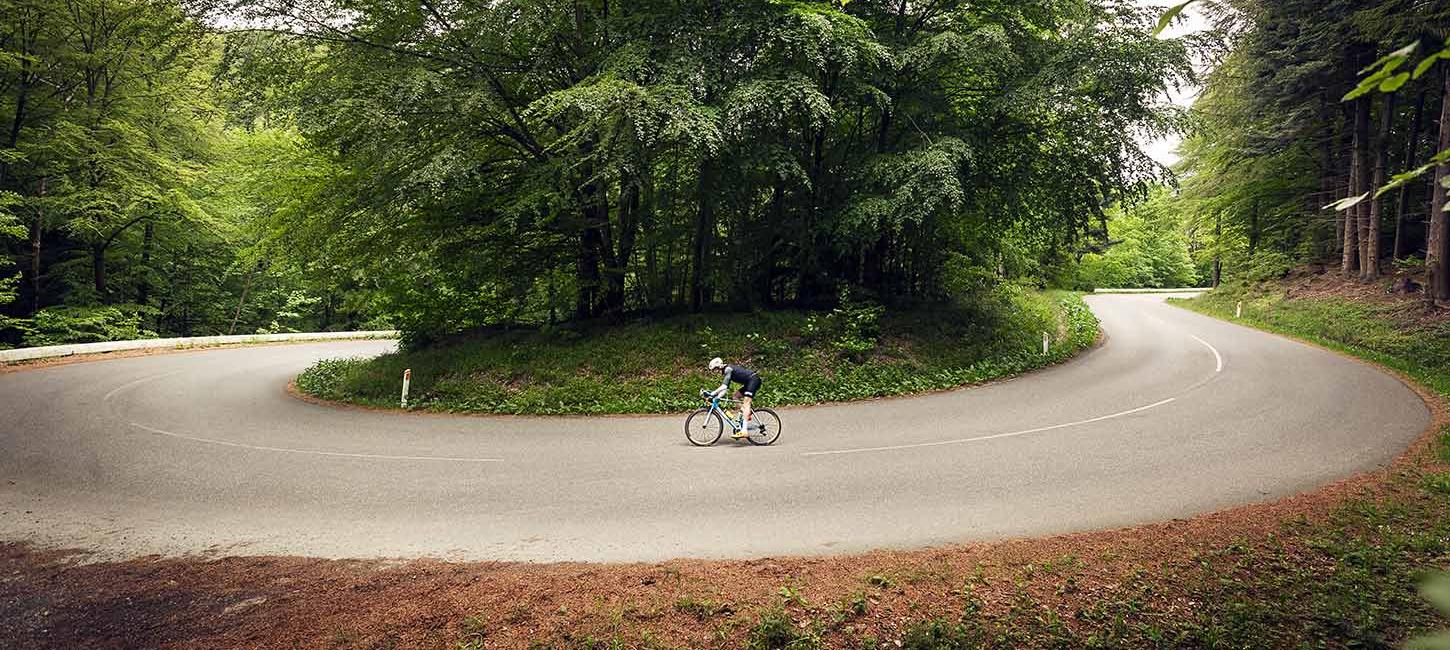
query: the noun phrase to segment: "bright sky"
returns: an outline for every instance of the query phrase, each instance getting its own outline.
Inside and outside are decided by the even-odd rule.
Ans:
[[[1209,28],[1208,22],[1194,4],[1190,5],[1160,37],[1165,38],[1174,38]],[[1173,137],[1141,143],[1145,151],[1158,162],[1165,165],[1175,164],[1180,158],[1175,152],[1181,138]],[[1199,87],[1183,88],[1181,92],[1169,92],[1167,99],[1175,104],[1186,107],[1192,103],[1200,91]],[[1134,0],[1138,6],[1155,7],[1161,11],[1165,10],[1171,5],[1158,0]]]

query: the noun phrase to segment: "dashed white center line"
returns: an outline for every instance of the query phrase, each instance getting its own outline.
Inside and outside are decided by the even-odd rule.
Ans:
[[[1078,426],[1126,416],[1144,411],[1173,402],[1177,397],[1170,397],[1154,403],[1094,418],[1023,430],[968,438],[897,445],[811,452],[804,452],[802,456],[815,456],[838,455],[899,450],[961,444],[1018,436]],[[1192,338],[1209,349],[1213,353],[1216,363],[1215,374],[1221,373],[1224,365],[1222,356],[1216,348],[1200,337],[1190,334]],[[1189,388],[1190,391],[1197,388],[1208,380]],[[1156,321],[1156,317],[1148,316]]]
[[[1018,431],[975,437],[941,441],[865,448],[861,448],[803,453],[803,456],[835,455],[896,450],[951,445],[1018,436],[1082,425],[1121,417],[1141,412],[1173,402],[1176,398],[1171,397],[1151,404],[1094,418]]]

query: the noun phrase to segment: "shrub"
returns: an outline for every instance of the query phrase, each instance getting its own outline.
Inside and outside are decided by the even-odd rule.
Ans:
[[[25,346],[40,346],[155,338],[158,334],[141,328],[142,314],[147,309],[139,306],[126,307],[108,306],[104,307],[53,307],[40,310],[32,318],[22,321],[13,321],[21,330]]]
[[[763,613],[756,626],[750,630],[746,647],[750,650],[814,650],[822,646],[820,637],[808,628],[804,630],[782,607],[776,607]]]

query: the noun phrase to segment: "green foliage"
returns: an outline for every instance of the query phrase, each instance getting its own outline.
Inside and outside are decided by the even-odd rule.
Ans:
[[[1102,253],[1089,253],[1084,255],[1066,282],[1075,289],[1112,288],[1160,288],[1196,286],[1199,281],[1195,267],[1189,255],[1189,244],[1181,214],[1175,207],[1166,190],[1159,189],[1150,200],[1138,206],[1112,211],[1108,227],[1109,238],[1118,242]]]
[[[952,623],[938,619],[917,622],[907,627],[900,646],[904,650],[974,650],[984,646],[986,642],[980,632],[964,624]]]
[[[713,600],[689,597],[682,597],[676,601],[675,608],[701,622],[732,611],[730,605],[726,603],[720,603]]]
[[[1198,0],[1186,0],[1186,1],[1173,6],[1162,13],[1152,33],[1153,36],[1157,37],[1169,26],[1176,17],[1180,14],[1190,5]]]
[[[312,263],[307,255],[285,258],[271,253],[269,238],[289,236],[269,229],[273,212],[304,209],[309,180],[332,172],[283,129],[257,128],[257,88],[239,88],[229,71],[233,60],[223,40],[174,0],[0,0],[0,122],[6,125],[0,148],[0,262],[6,268],[0,289],[0,342],[24,343],[27,329],[50,331],[55,317],[36,315],[41,309],[119,308],[143,315],[142,329],[180,335],[345,327],[365,318],[373,305],[355,289],[357,278]],[[13,217],[18,218],[35,238],[16,243]],[[14,285],[7,262],[19,259],[25,281]],[[300,290],[316,300],[290,300]],[[29,326],[32,316],[51,320]]]
[[[1420,43],[1416,41],[1381,58],[1361,71],[1360,74],[1367,74],[1354,89],[1344,95],[1341,101],[1350,101],[1372,92],[1394,92],[1404,85],[1410,78],[1410,72],[1395,72],[1402,66],[1409,61],[1409,57],[1418,49]],[[1437,56],[1432,54],[1427,60],[1429,64],[1433,64]],[[1422,75],[1424,69],[1428,69],[1428,65],[1419,67]]]
[[[783,607],[778,606],[762,613],[756,625],[750,630],[745,647],[749,650],[814,650],[823,646],[820,637],[807,626],[803,628]]]
[[[1424,598],[1437,608],[1446,618],[1450,620],[1450,574],[1442,572],[1436,572],[1428,576],[1421,585],[1420,591]],[[1407,650],[1445,650],[1450,649],[1450,630],[1437,634],[1413,639],[1407,646]],[[1450,490],[1445,493],[1450,494]]]
[[[857,303],[843,297],[842,305],[825,314],[812,314],[807,317],[799,332],[803,343],[823,345],[832,348],[845,358],[855,361],[863,361],[866,355],[877,348],[880,331],[880,322],[886,309],[879,305]],[[782,343],[778,341],[773,344],[778,346]]]
[[[367,0],[353,3],[239,3],[237,12],[298,33],[228,38],[224,78],[246,91],[233,100],[237,113],[289,123],[329,170],[297,186],[303,209],[277,211],[268,223],[267,253],[281,260],[309,260],[327,276],[350,275],[375,293],[378,308],[405,331],[409,348],[482,327],[552,324],[681,310],[831,308],[844,285],[886,304],[949,300],[1029,275],[1033,263],[1089,238],[1098,205],[1134,200],[1166,175],[1135,146],[1135,133],[1175,130],[1179,116],[1157,99],[1165,85],[1193,75],[1183,43],[1148,39],[1156,14],[1100,0],[1034,1],[1005,10],[978,5],[859,2],[563,2],[526,0],[418,8]],[[849,354],[866,355],[871,338],[839,338]]]
[[[762,401],[771,404],[800,404],[905,394],[954,387],[1018,373],[1066,359],[1095,342],[1099,324],[1076,294],[1039,294],[1004,285],[987,301],[923,311],[885,311],[865,304],[826,312],[762,312],[754,314],[686,316],[605,327],[488,330],[435,347],[386,355],[370,360],[336,360],[321,362],[298,377],[299,388],[319,397],[382,405],[395,405],[402,371],[413,369],[410,404],[433,410],[537,414],[663,412],[692,408],[697,390],[719,379],[703,370],[703,362],[716,355],[763,373]],[[1048,356],[1040,353],[1042,331],[1050,332],[1055,340]]]
[[[460,625],[460,635],[454,646],[456,650],[485,650],[488,633],[488,623],[481,615],[476,615],[465,618]]]
[[[157,334],[142,327],[144,309],[133,305],[125,306],[91,307],[53,307],[40,310],[29,319],[15,323],[23,334],[23,341],[26,346],[38,346],[101,342],[150,338],[155,338]]]
[[[1423,249],[1425,232],[1411,215],[1427,212],[1432,197],[1424,183],[1412,182],[1435,166],[1433,117],[1444,92],[1438,75],[1427,74],[1443,56],[1444,34],[1423,27],[1450,22],[1450,8],[1442,3],[1407,5],[1385,2],[1327,4],[1310,1],[1234,0],[1201,4],[1217,21],[1217,28],[1202,40],[1219,42],[1209,59],[1215,65],[1191,111],[1195,127],[1181,145],[1182,210],[1200,267],[1220,262],[1228,276],[1265,277],[1265,267],[1253,258],[1266,254],[1286,256],[1296,263],[1340,258],[1345,241],[1343,223],[1368,222],[1372,213],[1379,213],[1381,257],[1403,256]],[[1410,71],[1422,44],[1433,50]],[[1351,175],[1356,160],[1367,166],[1360,175]],[[1398,251],[1387,250],[1393,240],[1401,244]],[[1406,142],[1412,131],[1420,140]]]

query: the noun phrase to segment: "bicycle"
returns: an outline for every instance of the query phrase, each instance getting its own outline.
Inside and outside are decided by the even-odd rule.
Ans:
[[[685,421],[685,432],[690,443],[697,446],[711,446],[719,440],[723,433],[724,423],[728,422],[732,429],[732,433],[741,431],[744,422],[738,417],[732,417],[722,408],[721,403],[729,404],[738,403],[737,400],[715,397],[709,390],[701,390],[700,395],[707,405],[691,413]],[[767,408],[752,409],[752,422],[758,427],[746,436],[747,441],[754,445],[765,446],[773,443],[780,437],[781,423],[775,412]]]

